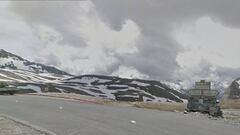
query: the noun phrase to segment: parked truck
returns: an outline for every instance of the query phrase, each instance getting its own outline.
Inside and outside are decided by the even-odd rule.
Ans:
[[[195,84],[195,88],[189,90],[188,93],[188,98],[187,111],[195,111],[204,113],[208,113],[213,116],[222,116],[222,112],[220,108],[219,102],[217,99],[218,94],[219,96],[219,92],[216,90],[211,89],[211,82],[207,82],[204,80],[199,81],[201,82],[196,82]]]

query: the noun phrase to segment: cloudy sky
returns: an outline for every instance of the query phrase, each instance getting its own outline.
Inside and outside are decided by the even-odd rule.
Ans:
[[[114,75],[125,77],[165,80],[195,80],[199,79],[218,80],[231,80],[240,77],[240,7],[240,1],[236,0],[127,0],[83,0],[81,1],[50,1],[46,2],[36,1],[15,1],[11,2],[5,1],[0,1],[0,48],[4,49],[11,52],[33,61],[55,66],[72,74],[95,74]]]

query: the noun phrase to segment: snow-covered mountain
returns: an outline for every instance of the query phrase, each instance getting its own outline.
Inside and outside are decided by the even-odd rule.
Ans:
[[[59,75],[69,75],[69,74],[56,68],[51,66],[47,66],[42,64],[37,63],[28,61],[29,60],[24,59],[21,57],[6,51],[2,49],[0,49],[0,68],[5,69],[13,69],[29,71],[37,73],[47,73]]]
[[[124,98],[130,101],[134,101],[139,95],[143,95],[144,101],[163,102],[185,102],[187,97],[179,91],[173,89],[162,83],[158,81],[154,81],[135,79],[128,79],[116,77],[109,76],[93,75],[82,75],[84,76],[79,76],[66,79],[62,79],[49,81],[48,78],[41,78],[42,82],[24,81],[26,82],[19,81],[21,82],[15,82],[14,85],[21,89],[20,93],[36,93],[49,92],[70,93],[74,93],[78,94],[105,98],[112,99],[123,100],[120,98]],[[33,79],[35,76],[33,73]],[[14,80],[17,81],[19,80]]]
[[[173,89],[162,83],[158,81],[143,80],[137,79],[129,79],[109,76],[91,75],[85,75],[83,76],[79,76],[63,80],[60,84],[55,85],[56,89],[67,92],[72,92],[87,95],[93,96],[104,97],[112,99],[114,99],[117,97],[122,97],[129,98],[130,101],[132,97],[133,98],[138,97],[138,95],[143,95],[145,101],[166,102],[170,101],[179,102],[183,102],[186,97],[185,95],[178,91]]]
[[[155,81],[135,79],[128,79],[110,76],[93,75],[73,76],[69,75],[69,74],[54,67],[48,66],[42,64],[31,62],[18,56],[3,50],[0,50],[0,81],[9,82],[14,85],[21,89],[20,93],[28,93],[55,92],[74,93],[92,96],[108,98],[113,99],[126,99],[132,101],[140,95],[143,95],[144,101],[167,102],[181,102],[185,101],[186,97],[181,91],[181,88],[179,84],[173,83],[166,81],[161,82],[159,81]]]
[[[50,73],[38,73],[31,71],[15,69],[4,68],[0,68],[0,82],[10,82],[27,83],[52,83],[57,82],[61,79],[71,77],[67,75],[61,75]]]

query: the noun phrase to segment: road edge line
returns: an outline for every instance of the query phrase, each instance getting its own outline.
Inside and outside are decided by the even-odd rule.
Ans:
[[[14,117],[9,115],[4,114],[0,114],[0,116],[13,121],[19,124],[30,128],[44,134],[51,135],[57,135],[57,134],[42,127],[35,125],[32,124],[28,122]]]

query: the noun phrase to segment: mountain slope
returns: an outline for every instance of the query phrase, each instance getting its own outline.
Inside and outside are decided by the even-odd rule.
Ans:
[[[136,79],[128,79],[116,77],[109,76],[91,75],[86,75],[82,76],[79,76],[68,79],[62,80],[60,84],[55,85],[56,89],[61,90],[65,92],[71,92],[76,93],[93,96],[103,97],[112,99],[116,99],[116,97],[125,97],[129,98],[129,99],[138,97],[139,94],[143,95],[145,101],[170,102],[172,101],[177,102],[183,102],[186,97],[186,96],[181,93],[180,92],[170,88],[166,85],[157,81],[153,81]]]
[[[37,73],[47,73],[61,75],[69,75],[69,74],[54,67],[48,66],[41,64],[33,62],[27,61],[29,60],[24,59],[21,57],[11,53],[4,50],[0,49],[0,68],[2,68],[6,69],[6,68],[10,69],[14,69],[30,71]]]
[[[64,78],[70,77],[69,76],[63,75],[59,75],[47,73],[37,73],[30,71],[25,70],[9,69],[1,69],[0,67],[0,82],[10,82],[27,83],[51,83],[56,82]]]
[[[185,95],[181,93],[180,88],[177,84],[166,82],[162,83],[158,81],[143,80],[137,79],[128,79],[110,76],[92,75],[88,75],[78,76],[74,77],[65,72],[53,67],[37,63],[31,62],[22,58],[18,56],[3,50],[0,50],[0,81],[9,82],[13,85],[17,86],[20,90],[19,93],[30,93],[53,92],[74,93],[91,96],[101,97],[120,100],[135,101],[135,99],[142,95],[145,101],[164,102],[181,102],[185,101],[186,97]],[[171,86],[168,85],[171,84]]]

